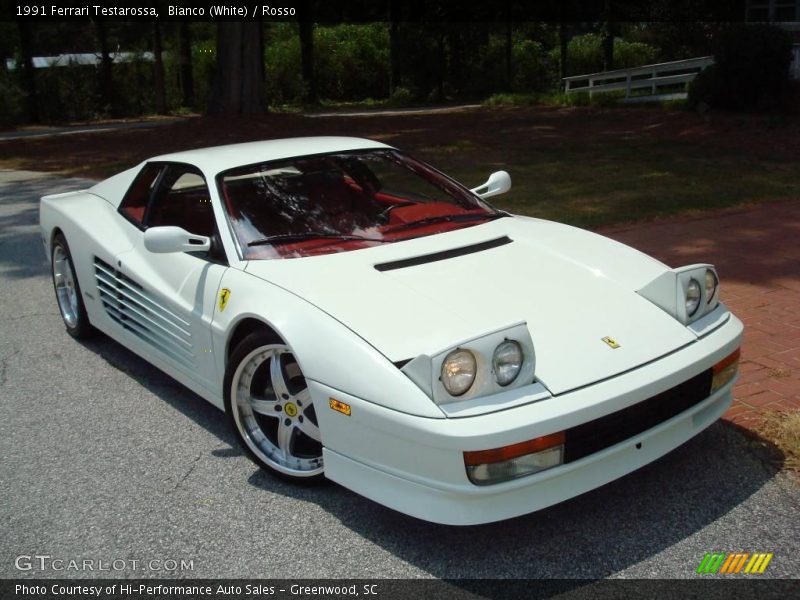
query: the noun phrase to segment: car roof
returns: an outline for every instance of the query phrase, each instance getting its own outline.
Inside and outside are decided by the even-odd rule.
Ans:
[[[281,139],[243,143],[197,149],[158,156],[149,161],[166,161],[193,164],[210,176],[232,168],[256,163],[289,158],[299,156],[366,149],[391,148],[385,144],[367,139],[352,137],[318,136]]]

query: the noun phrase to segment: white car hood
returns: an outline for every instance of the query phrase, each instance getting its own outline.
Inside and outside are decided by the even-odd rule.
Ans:
[[[522,321],[528,324],[536,355],[535,375],[554,395],[581,387],[642,365],[695,341],[697,337],[682,324],[635,292],[665,270],[666,266],[630,248],[594,234],[555,223],[525,218],[502,218],[492,222],[447,233],[361,250],[297,259],[250,261],[246,271],[295,293],[346,325],[393,362],[412,359],[422,353],[432,355],[465,341]],[[500,239],[507,235],[511,243],[421,264],[381,271],[374,266]],[[610,335],[620,346],[614,350],[601,339]]]

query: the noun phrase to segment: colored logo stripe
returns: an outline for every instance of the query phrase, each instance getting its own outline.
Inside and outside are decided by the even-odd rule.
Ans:
[[[773,556],[772,552],[767,554],[754,554],[750,561],[745,568],[744,573],[763,573]]]
[[[726,553],[706,553],[697,570],[697,573],[716,573],[726,556]]]
[[[749,553],[730,553],[727,559],[720,570],[720,573],[724,573],[731,574],[740,572],[746,561],[749,556]]]
[[[742,572],[749,574],[761,574],[765,571],[773,556],[773,553],[729,553],[718,552],[714,553],[706,553],[696,571],[699,574],[736,574]]]

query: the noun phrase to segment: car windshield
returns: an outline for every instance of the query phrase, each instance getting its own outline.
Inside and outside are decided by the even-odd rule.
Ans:
[[[425,164],[394,150],[387,149],[317,155],[256,164],[227,171],[219,175],[218,181],[225,208],[243,258],[247,260],[297,257],[347,251],[410,239],[476,225],[505,215],[492,208],[467,189]]]

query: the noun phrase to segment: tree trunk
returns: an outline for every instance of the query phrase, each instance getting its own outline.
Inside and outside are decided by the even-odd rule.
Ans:
[[[561,80],[561,84],[563,85],[563,78],[568,76],[567,73],[568,47],[567,26],[565,22],[561,21],[559,24],[559,76]]]
[[[463,27],[457,26],[451,26],[446,28],[447,56],[446,64],[448,68],[446,74],[446,78],[450,85],[451,90],[456,94],[460,94],[465,89],[464,65],[465,51],[464,53]]]
[[[264,87],[262,22],[220,21],[218,25],[217,38],[217,61],[212,92],[208,108],[208,114],[256,114],[265,112],[263,97]]]
[[[605,20],[604,25],[603,50],[603,71],[614,70],[614,39],[616,31],[616,25],[613,18],[612,11],[612,0],[605,0],[604,15]]]
[[[318,94],[314,66],[313,15],[313,9],[310,4],[308,5],[300,5],[306,8],[300,12],[299,33],[301,56],[301,63],[302,77],[305,85],[304,102],[311,104],[315,104],[318,100]]]
[[[438,59],[436,97],[436,102],[442,102],[445,97],[444,87],[447,70],[445,46],[445,38],[444,34],[439,34],[438,39]]]
[[[614,30],[613,23],[609,22],[606,25],[606,31],[603,40],[603,55],[604,53],[603,68],[604,71],[609,71],[614,69]]]
[[[167,114],[167,109],[164,70],[162,52],[162,42],[160,25],[158,21],[153,21],[153,42],[154,64],[154,80],[155,106],[157,114]]]
[[[26,104],[28,121],[37,124],[40,120],[38,97],[35,70],[33,63],[31,43],[30,25],[27,21],[21,20],[18,21],[21,49],[23,81],[27,98]]]
[[[512,27],[512,23],[509,19],[505,24],[506,25],[505,36],[505,79],[507,91],[512,91],[513,76],[512,69],[512,56],[513,48]],[[510,16],[510,10],[507,2],[507,16]]]
[[[109,52],[106,25],[105,21],[98,18],[95,22],[95,29],[101,56],[101,60],[98,75],[99,90],[101,109],[102,112],[116,113],[116,109],[113,97],[113,85],[112,62]]]
[[[186,107],[194,107],[195,103],[193,77],[192,52],[191,46],[192,40],[188,22],[184,21],[179,24],[178,31],[178,46],[180,83],[182,92],[182,104]]]
[[[390,17],[389,40],[390,49],[389,92],[390,97],[394,94],[395,89],[399,84],[399,74],[398,63],[399,55],[398,42],[399,8],[396,0],[391,0],[390,5]]]

